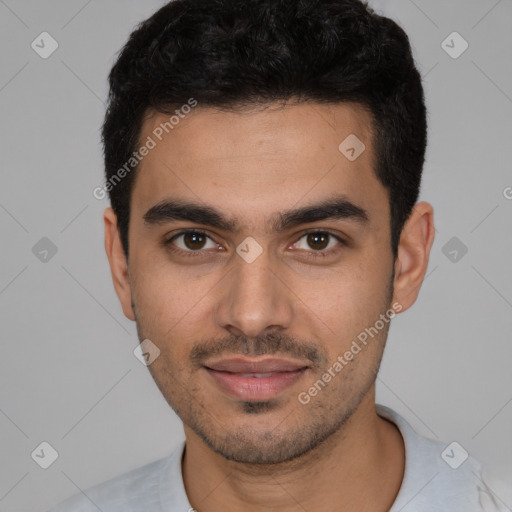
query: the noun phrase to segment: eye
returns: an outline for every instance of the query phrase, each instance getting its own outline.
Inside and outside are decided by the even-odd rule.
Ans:
[[[182,230],[168,239],[163,241],[163,245],[173,252],[185,256],[200,256],[207,249],[218,249],[222,250],[222,247],[203,231],[195,229]],[[345,242],[338,236],[328,231],[323,231],[317,230],[305,233],[293,244],[293,248],[306,252],[309,257],[324,257],[337,252],[340,246],[345,245]]]
[[[328,231],[320,231],[312,231],[304,234],[293,246],[298,249],[313,252],[312,256],[325,256],[338,250],[335,246],[344,245],[344,241],[339,237]]]
[[[218,247],[218,244],[211,239],[205,232],[198,230],[184,230],[173,236],[168,240],[164,242],[164,245],[169,247],[172,251],[179,252],[189,252],[187,253],[200,252],[204,249],[214,249]],[[209,242],[211,246],[207,246]],[[174,247],[173,246],[177,247],[177,251]]]

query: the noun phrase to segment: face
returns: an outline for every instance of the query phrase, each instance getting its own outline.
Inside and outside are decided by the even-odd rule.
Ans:
[[[152,137],[158,143],[140,163],[131,201],[127,293],[118,291],[126,315],[135,320],[140,340],[149,339],[161,352],[148,368],[160,390],[189,430],[199,436],[211,449],[229,459],[257,463],[291,460],[305,453],[341,428],[373,386],[388,329],[393,293],[393,259],[390,243],[389,195],[374,173],[370,114],[353,104],[304,104],[243,113],[223,112],[198,106],[159,141],[153,133],[169,116],[153,112],[144,122],[140,140]],[[363,152],[354,160],[353,143],[338,147],[352,133],[366,146]]]

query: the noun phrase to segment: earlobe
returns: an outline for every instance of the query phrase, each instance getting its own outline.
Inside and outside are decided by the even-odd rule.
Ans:
[[[394,291],[393,300],[400,303],[403,311],[407,310],[416,300],[428,266],[430,252],[434,239],[434,232],[433,207],[428,202],[421,202],[416,204],[402,231],[395,266]]]
[[[134,321],[135,317],[132,306],[131,287],[128,269],[128,265],[123,248],[117,222],[117,217],[112,208],[107,208],[104,212],[105,242],[105,248],[109,262],[114,286],[117,295],[121,303],[122,309],[126,317]]]

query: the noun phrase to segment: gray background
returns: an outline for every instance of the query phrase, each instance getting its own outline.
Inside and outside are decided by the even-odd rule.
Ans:
[[[103,244],[102,213],[108,202],[93,198],[92,190],[103,183],[99,131],[104,113],[108,73],[114,57],[134,27],[164,3],[156,0],[51,0],[45,2],[0,0],[0,51],[1,165],[0,212],[1,245],[0,296],[2,354],[0,361],[0,512],[44,510],[77,491],[171,453],[183,436],[181,424],[158,391],[147,370],[132,354],[137,342],[135,325],[124,317],[113,288]],[[429,111],[429,145],[421,198],[434,204],[437,232],[428,273],[416,306],[394,319],[378,384],[378,401],[396,409],[422,434],[449,442],[456,440],[500,479],[512,480],[512,282],[510,268],[512,257],[512,144],[512,4],[511,0],[436,1],[418,0],[384,0],[371,3],[381,12],[397,20],[408,32],[424,81]],[[44,440],[60,453],[57,459],[46,471],[34,462],[30,454]],[[42,31],[48,31],[60,46],[48,59],[42,59],[30,46]],[[470,44],[459,58],[450,57],[440,44],[455,30]],[[58,248],[41,262],[34,247],[45,236]],[[459,40],[449,41],[453,52],[461,48]],[[498,487],[494,488],[504,501],[511,499]]]

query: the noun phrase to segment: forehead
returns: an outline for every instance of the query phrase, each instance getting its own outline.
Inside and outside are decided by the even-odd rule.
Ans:
[[[207,160],[237,158],[249,158],[253,149],[256,157],[264,157],[267,149],[268,156],[292,154],[300,154],[337,149],[341,138],[353,135],[366,142],[366,147],[371,146],[371,135],[372,125],[371,114],[361,106],[351,103],[326,104],[310,103],[283,105],[269,104],[251,109],[247,108],[243,111],[222,111],[212,107],[197,106],[185,115],[177,116],[149,110],[142,126],[140,140],[151,135],[159,146],[167,147],[171,144],[180,146],[180,160]]]
[[[151,139],[155,145],[139,164],[132,197],[132,213],[142,216],[147,209],[170,197],[213,205],[249,222],[265,212],[269,214],[300,204],[321,200],[336,193],[344,195],[368,210],[387,208],[387,193],[375,175],[371,115],[358,105],[346,103],[325,105],[308,103],[280,108],[276,105],[269,105],[267,109],[241,112],[223,111],[198,105],[187,114],[176,115],[171,125],[169,114],[151,111],[143,123],[139,143],[143,144]]]

